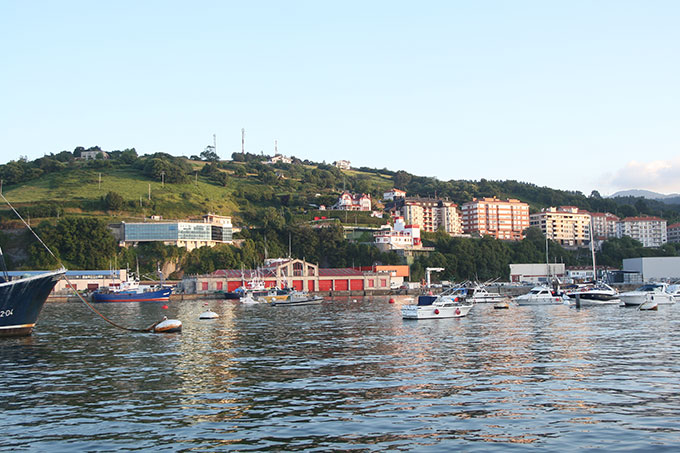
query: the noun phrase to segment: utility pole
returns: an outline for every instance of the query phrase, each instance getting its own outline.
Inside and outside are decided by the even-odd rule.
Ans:
[[[213,150],[216,154],[217,153],[216,148],[216,134],[213,134]]]
[[[241,131],[242,133],[242,154],[246,153],[245,152],[245,130],[243,127]]]
[[[101,190],[101,173],[99,173],[99,190]]]
[[[161,171],[162,185],[163,189],[164,187],[164,181],[165,171]]]
[[[148,189],[148,200],[151,200],[151,191],[150,184],[149,182]]]

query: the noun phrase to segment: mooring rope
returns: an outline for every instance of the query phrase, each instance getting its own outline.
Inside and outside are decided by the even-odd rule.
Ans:
[[[146,329],[131,328],[120,325],[109,319],[97,310],[77,292],[74,286],[64,272],[64,278],[67,282],[68,286],[81,301],[96,314],[104,320],[115,327],[124,330],[134,332],[150,332],[155,326],[155,324]],[[12,205],[0,191],[0,195],[3,199],[29,230],[38,240],[61,267],[62,269],[66,268],[60,260],[37,234]]]

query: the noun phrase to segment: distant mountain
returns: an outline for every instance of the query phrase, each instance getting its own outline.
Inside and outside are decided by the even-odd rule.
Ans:
[[[680,197],[680,194],[668,194],[668,195],[646,190],[636,189],[632,189],[630,190],[620,191],[613,194],[609,196],[609,198],[624,197],[640,197],[650,199],[660,200],[664,200],[670,198],[675,198]]]

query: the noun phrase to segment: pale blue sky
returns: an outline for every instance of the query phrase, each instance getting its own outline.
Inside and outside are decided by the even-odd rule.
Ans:
[[[246,129],[246,151],[272,153],[275,139],[282,154],[317,161],[350,160],[354,166],[383,167],[441,179],[513,179],[564,189],[610,193],[620,189],[643,188],[667,193],[680,191],[680,1],[492,1],[358,2],[286,1],[208,2],[134,1],[98,2],[0,0],[0,150],[2,163],[25,155],[31,160],[47,153],[97,145],[106,150],[134,147],[143,154],[161,151],[176,155],[199,154],[216,134],[218,155],[226,159],[241,148],[241,127]]]

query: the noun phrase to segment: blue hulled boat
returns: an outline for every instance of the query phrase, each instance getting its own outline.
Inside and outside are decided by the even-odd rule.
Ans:
[[[44,304],[47,298],[59,279],[65,274],[66,268],[55,271],[42,273],[10,281],[6,278],[0,278],[0,336],[22,336],[31,334]]]
[[[109,289],[95,291],[92,295],[93,302],[168,302],[173,289],[164,287],[144,288],[137,285],[128,287],[122,284],[121,286],[108,288]]]

